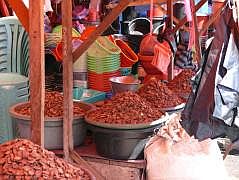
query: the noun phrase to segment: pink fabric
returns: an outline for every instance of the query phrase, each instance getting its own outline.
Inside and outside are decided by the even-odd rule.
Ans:
[[[185,13],[187,18],[187,21],[192,21],[192,15],[191,11],[190,0],[184,0],[185,9]]]

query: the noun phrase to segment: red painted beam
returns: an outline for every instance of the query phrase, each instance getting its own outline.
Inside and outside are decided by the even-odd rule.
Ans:
[[[0,10],[3,16],[10,16],[10,14],[7,6],[4,0],[0,0]]]
[[[22,0],[7,0],[10,6],[16,14],[17,16],[21,22],[21,23],[27,32],[29,33],[29,11],[27,7],[25,5]]]

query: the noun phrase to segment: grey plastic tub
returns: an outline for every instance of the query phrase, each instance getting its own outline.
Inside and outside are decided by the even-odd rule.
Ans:
[[[47,149],[63,149],[63,118],[59,117],[54,118],[48,117],[45,118],[44,127],[44,147]],[[18,137],[28,139],[30,139],[31,135],[31,120],[29,116],[23,115],[20,114],[15,112],[15,107],[22,104],[26,103],[28,102],[23,102],[25,103],[19,103],[14,105],[10,108],[9,112],[12,117],[16,122],[17,132]],[[74,146],[78,146],[82,144],[86,135],[86,125],[84,119],[84,117],[74,117],[73,126],[73,136]],[[90,104],[82,102],[79,102],[86,111],[90,110],[95,107],[94,106]]]
[[[143,159],[143,146],[141,149],[142,151],[137,155],[139,156],[131,156],[136,146],[141,140],[143,141],[153,134],[154,129],[161,127],[163,123],[148,128],[136,129],[113,129],[100,127],[92,125],[88,125],[89,131],[90,129],[93,133],[94,140],[96,145],[96,150],[98,154],[104,157],[114,159],[119,159],[123,160],[128,159]]]

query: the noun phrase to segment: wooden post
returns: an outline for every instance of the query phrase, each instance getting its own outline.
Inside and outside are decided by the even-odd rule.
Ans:
[[[87,39],[87,40],[82,43],[81,46],[76,49],[73,53],[73,60],[76,61],[88,48],[97,38],[97,37],[103,33],[106,29],[119,15],[119,13],[123,11],[128,5],[130,1],[131,0],[121,0],[117,6],[113,9],[112,10],[104,19],[96,29],[96,30],[91,33]]]
[[[201,52],[200,39],[198,28],[197,18],[196,14],[195,5],[195,1],[193,0],[189,1],[191,2],[192,12],[193,18],[192,20],[194,24],[195,41],[195,59],[199,67],[200,63],[200,62],[202,58]]]
[[[14,11],[21,22],[22,25],[29,34],[29,14],[31,18],[31,16],[27,8],[23,2],[22,0],[7,0],[9,4]],[[41,7],[38,7],[38,11],[39,9]]]
[[[64,155],[66,160],[69,160],[69,150],[73,150],[73,135],[72,131],[73,113],[73,100],[72,96],[73,86],[73,69],[72,48],[72,0],[63,0],[62,3],[62,21],[63,29],[62,27],[63,47],[63,84],[64,106],[63,127],[63,131]]]
[[[168,18],[167,23],[167,27],[171,29],[173,28],[173,16],[174,18],[173,13],[173,0],[168,0],[167,3],[167,12]],[[170,63],[168,67],[168,79],[169,81],[173,79],[174,77],[174,59],[172,56],[171,59]]]
[[[0,0],[0,8],[1,6],[0,10],[2,15],[5,16],[10,16],[10,14],[7,6],[5,2],[5,0]]]
[[[30,0],[30,9],[29,13],[30,17],[30,26],[29,30],[30,40],[30,101],[32,110],[31,117],[32,121],[31,126],[31,137],[33,142],[42,146],[44,146],[44,114],[45,80],[45,65],[44,54],[45,56],[44,49],[44,33],[43,8],[44,0]]]
[[[187,21],[187,17],[186,16],[181,20],[180,21],[173,30],[174,33],[176,33],[176,31],[180,29]],[[200,9],[203,5],[206,1],[207,3],[207,0],[202,0],[198,3],[197,4],[193,10],[192,9],[192,13],[196,13],[196,11]]]

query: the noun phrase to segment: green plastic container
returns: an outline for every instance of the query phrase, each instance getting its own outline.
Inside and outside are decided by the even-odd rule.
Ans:
[[[24,76],[14,73],[0,73],[0,100],[1,98],[0,105],[0,143],[4,143],[4,142],[12,139],[15,137],[16,131],[15,121],[12,120],[9,114],[8,110],[10,106],[16,103],[27,101],[29,96],[29,89],[28,80],[29,79]]]

